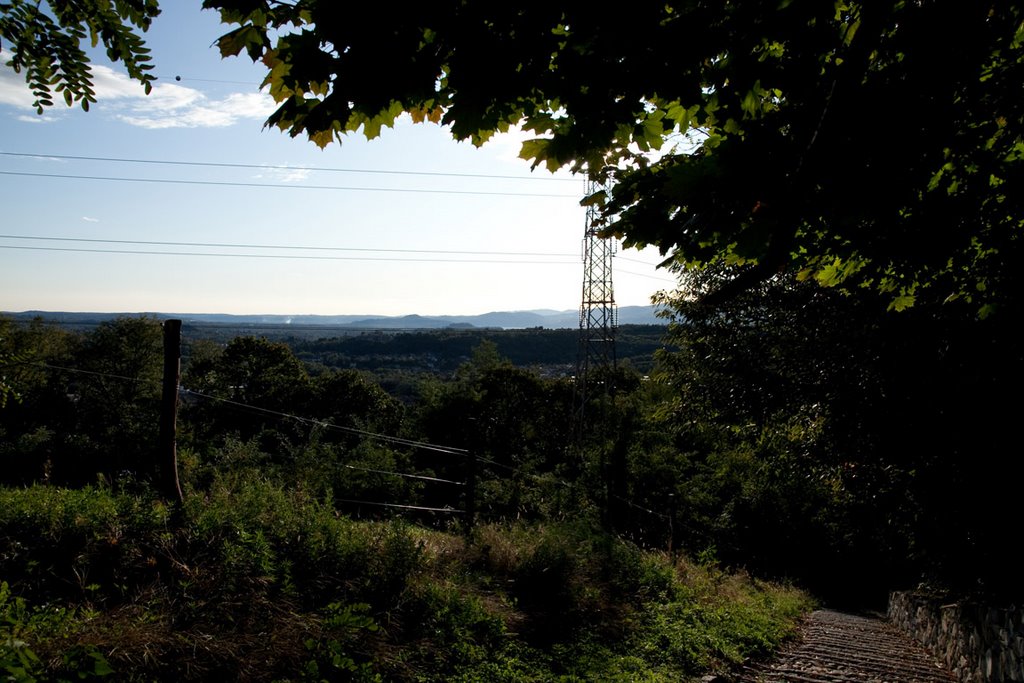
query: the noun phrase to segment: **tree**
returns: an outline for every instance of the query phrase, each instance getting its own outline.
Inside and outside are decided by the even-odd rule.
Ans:
[[[147,48],[136,30],[146,31],[159,13],[158,0],[49,0],[44,5],[36,0],[11,0],[0,4],[0,48],[5,40],[11,47],[11,58],[5,63],[17,72],[25,71],[25,78],[35,98],[34,105],[40,115],[46,106],[53,106],[53,92],[60,93],[68,106],[78,101],[85,111],[96,101],[89,58],[82,45],[88,40],[93,48],[102,43],[110,60],[123,62],[128,75],[139,82],[148,95],[156,78],[147,72],[152,69]]]
[[[710,268],[684,276],[691,297],[671,296],[663,302],[678,318],[668,331],[676,350],[662,353],[655,380],[668,388],[661,407],[647,416],[655,433],[668,437],[685,457],[675,460],[681,528],[686,529],[688,543],[715,542],[723,560],[741,562],[753,569],[796,577],[820,591],[838,591],[847,599],[926,579],[936,585],[1017,600],[1020,588],[991,520],[1013,515],[1014,490],[1024,470],[1014,450],[1019,439],[1011,397],[1024,379],[1024,361],[1012,318],[997,315],[980,322],[950,309],[936,311],[917,306],[898,315],[880,313],[877,295],[861,291],[855,297],[783,274],[711,306],[698,295],[730,276]]]
[[[265,83],[280,106],[267,122],[323,146],[357,129],[372,138],[401,114],[449,125],[454,136],[480,144],[495,132],[519,125],[539,136],[523,145],[522,156],[538,164],[615,177],[611,199],[601,195],[608,232],[623,236],[627,245],[655,244],[684,264],[755,264],[726,290],[761,281],[784,269],[829,286],[866,287],[885,293],[890,309],[962,299],[983,315],[1014,298],[1021,283],[1011,267],[1020,257],[1024,100],[1018,96],[1024,73],[1024,8],[1014,2],[955,3],[948,0],[881,1],[754,0],[741,3],[640,3],[609,16],[584,3],[562,2],[529,6],[454,1],[424,4],[397,12],[379,3],[342,8],[315,0],[204,0],[235,28],[218,41],[224,56],[245,53],[268,66]],[[646,153],[676,145],[652,162]]]
[[[223,435],[233,432],[245,440],[261,433],[272,442],[305,433],[306,428],[285,416],[293,413],[310,392],[310,379],[303,365],[285,344],[251,336],[242,336],[233,338],[222,351],[203,344],[189,362],[184,372],[183,383],[187,388],[196,392],[201,399],[185,411],[188,423],[202,436]]]

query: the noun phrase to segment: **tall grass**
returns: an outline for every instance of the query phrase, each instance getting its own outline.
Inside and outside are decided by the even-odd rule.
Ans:
[[[800,592],[661,553],[645,551],[584,524],[484,525],[469,539],[394,521],[360,522],[339,515],[328,501],[274,483],[250,473],[215,476],[204,493],[193,495],[177,517],[148,493],[120,493],[97,487],[75,490],[39,486],[0,490],[0,577],[9,587],[0,610],[0,664],[42,680],[69,671],[119,680],[298,680],[493,681],[668,680],[734,664],[772,650],[786,637],[809,600]]]

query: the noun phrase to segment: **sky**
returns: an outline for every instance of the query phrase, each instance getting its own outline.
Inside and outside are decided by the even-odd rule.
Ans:
[[[229,29],[214,12],[201,10],[199,0],[168,1],[146,36],[159,81],[149,96],[99,54],[93,64],[98,102],[87,112],[58,103],[37,116],[22,75],[0,65],[0,310],[272,314],[469,315],[495,311],[578,309],[582,292],[583,180],[565,173],[552,174],[518,158],[522,133],[497,136],[481,148],[455,141],[444,127],[401,120],[372,142],[354,134],[321,150],[310,142],[262,125],[275,104],[259,87],[264,71],[246,57],[222,59],[213,42]],[[671,275],[654,267],[661,259],[656,250],[620,250],[613,271],[617,305],[648,305],[654,292],[674,286]]]

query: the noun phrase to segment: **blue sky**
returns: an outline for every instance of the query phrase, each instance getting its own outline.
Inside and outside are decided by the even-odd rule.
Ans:
[[[401,121],[372,142],[354,135],[321,151],[310,142],[262,126],[274,103],[257,88],[264,73],[246,58],[221,59],[212,42],[227,30],[215,13],[201,10],[199,1],[168,2],[146,36],[160,80],[150,96],[100,58],[94,71],[99,103],[86,112],[59,104],[36,116],[23,78],[0,65],[0,310],[128,311],[325,314],[476,314],[494,310],[569,309],[579,307],[582,273],[580,253],[585,216],[578,203],[585,183],[567,174],[552,175],[517,158],[521,136],[500,136],[480,149],[454,141],[444,128]],[[621,251],[616,261],[615,292],[619,306],[647,304],[653,292],[673,285],[670,275],[655,269],[657,251]]]

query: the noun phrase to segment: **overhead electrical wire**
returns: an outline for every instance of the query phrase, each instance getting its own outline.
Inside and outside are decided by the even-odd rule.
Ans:
[[[653,268],[659,268],[663,267],[663,264],[652,263],[638,259],[634,259],[629,257],[622,256],[617,254],[615,257],[616,259],[644,265],[649,266]]]
[[[278,254],[256,254],[213,252],[189,252],[142,250],[91,249],[81,248],[29,246],[25,245],[0,245],[0,249],[13,249],[39,251],[52,251],[63,252],[177,256],[223,257],[231,258],[285,259],[338,261],[377,261],[400,262],[442,263],[493,264],[574,265],[575,261],[532,261],[493,259],[458,259],[424,258],[373,257],[363,256],[321,256]]]
[[[333,498],[333,502],[338,502],[361,505],[365,505],[405,509],[411,510],[426,511],[441,512],[453,514],[465,514],[464,510],[448,507],[443,508],[408,505],[388,503],[366,501],[338,498]]]
[[[0,175],[28,177],[84,180],[162,184],[196,185],[201,186],[318,190],[339,191],[385,192],[402,193],[461,195],[529,197],[546,198],[580,198],[575,194],[555,194],[515,192],[406,188],[359,187],[345,186],[309,185],[279,183],[256,183],[250,182],[141,178],[89,175],[37,173],[26,172],[0,171]]]
[[[179,388],[179,392],[193,395],[203,398],[243,408],[255,412],[294,420],[301,423],[310,424],[347,433],[359,435],[385,442],[398,444],[429,451],[462,456],[469,454],[468,450],[386,435],[350,427],[345,427],[321,420],[296,415],[255,406],[232,400],[214,396],[186,388]]]
[[[665,282],[676,284],[676,281],[670,278],[662,277],[660,276],[634,272],[621,269],[615,269],[615,274],[625,274],[653,279]]]
[[[481,251],[378,248],[313,246],[301,245],[277,245],[230,243],[187,242],[105,239],[50,236],[14,235],[0,234],[0,239],[95,243],[110,244],[124,244],[162,246],[186,246],[215,248],[266,249],[323,251],[366,252],[391,253],[472,255],[505,256],[521,256],[563,258],[573,258],[576,254],[562,253]]]
[[[669,515],[657,512],[639,505],[618,495],[613,495],[612,497],[624,503],[630,507],[634,508],[666,520],[670,518]]]
[[[352,470],[380,474],[412,479],[451,484],[464,487],[467,483],[434,477],[397,472],[344,464],[343,467]]]
[[[582,183],[582,179],[535,176],[523,176],[471,173],[411,171],[300,166],[219,162],[186,161],[172,160],[81,156],[40,153],[24,153],[0,151],[0,155],[12,157],[82,161],[202,167],[321,172],[340,173],[360,173],[364,174],[467,178]]]
[[[148,380],[136,377],[131,377],[109,373],[81,369],[55,365],[50,364],[39,361],[25,361],[21,362],[15,362],[8,365],[31,366],[64,371],[76,373],[118,379],[138,383],[143,382],[155,384],[159,384],[159,380]]]
[[[176,75],[172,79],[177,82],[190,81],[215,83],[244,85],[256,87],[256,83],[248,81],[228,80],[218,79],[198,78]],[[169,81],[172,78],[168,76],[156,76],[157,80]]]
[[[554,483],[566,487],[571,488],[572,485],[553,476],[544,476],[526,472],[519,468],[501,463],[495,461],[482,456],[474,456],[476,461],[498,467],[509,471],[520,476],[532,478],[547,483]]]
[[[562,258],[571,258],[573,254],[561,253],[482,251],[339,247],[300,245],[285,245],[129,240],[0,234],[0,239],[67,242],[102,244],[113,244],[165,246],[188,246],[214,248],[269,249],[307,251],[338,251],[342,252],[451,255]],[[0,244],[0,248],[49,251],[152,255],[237,257],[288,259],[379,261],[398,262],[489,263],[575,265],[577,261],[537,261],[470,259],[363,257],[309,256],[289,254],[247,254],[243,253],[100,249],[47,247],[36,247],[25,245],[8,245]],[[616,269],[616,273],[648,278],[670,283],[677,282],[670,278],[620,269]],[[633,259],[624,259],[647,265],[654,265]]]

